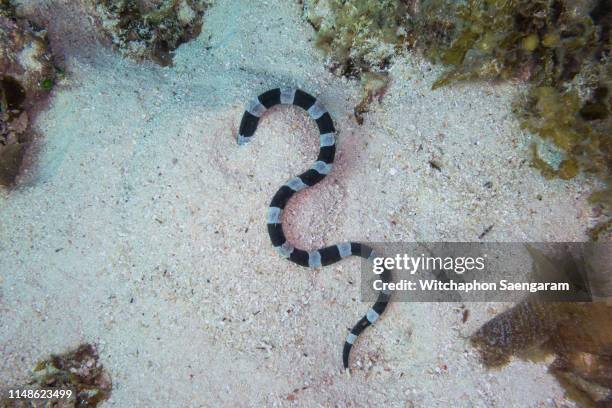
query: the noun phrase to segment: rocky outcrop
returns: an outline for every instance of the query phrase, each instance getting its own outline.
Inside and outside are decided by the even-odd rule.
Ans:
[[[93,16],[101,32],[113,45],[125,55],[137,60],[151,60],[162,65],[171,65],[173,52],[179,45],[196,37],[200,32],[202,24],[202,17],[208,4],[208,0],[88,0],[89,13]]]
[[[38,30],[31,26],[28,21],[15,18],[8,3],[2,2],[0,6],[0,185],[7,186],[13,183],[18,173],[27,144],[31,140],[28,111],[47,93],[53,84],[54,69],[44,30]]]

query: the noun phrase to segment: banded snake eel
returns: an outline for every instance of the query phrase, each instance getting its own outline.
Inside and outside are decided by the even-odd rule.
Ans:
[[[320,101],[302,90],[291,88],[277,88],[266,91],[250,102],[241,120],[237,142],[242,145],[250,141],[256,130],[261,116],[269,109],[276,105],[294,105],[304,109],[317,124],[320,134],[320,149],[317,159],[311,167],[301,174],[291,179],[276,192],[269,205],[267,217],[267,227],[272,244],[281,256],[303,267],[317,268],[335,263],[349,256],[356,256],[369,259],[375,257],[373,248],[358,242],[346,242],[311,251],[307,251],[293,246],[286,238],[283,231],[281,219],[284,208],[294,194],[321,181],[331,172],[335,154],[336,133],[331,116]],[[350,351],[358,336],[368,327],[374,323],[385,310],[389,301],[390,292],[380,291],[376,301],[363,317],[355,324],[345,340],[342,356],[344,369],[348,371]],[[381,276],[382,281],[389,282],[390,272],[386,269]]]

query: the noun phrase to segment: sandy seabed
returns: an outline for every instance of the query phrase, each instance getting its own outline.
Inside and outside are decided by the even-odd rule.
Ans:
[[[429,89],[441,70],[413,54],[393,62],[391,86],[380,104],[374,104],[360,127],[351,112],[359,100],[359,83],[329,74],[321,54],[312,46],[313,29],[302,19],[298,3],[280,0],[256,2],[219,0],[205,15],[202,35],[177,49],[174,67],[132,63],[99,45],[66,55],[67,79],[54,90],[48,107],[37,116],[36,128],[41,137],[17,190],[0,192],[0,388],[23,383],[36,360],[86,342],[95,343],[113,380],[113,393],[103,407],[384,406],[446,407],[572,406],[544,365],[517,360],[501,370],[485,370],[466,340],[470,333],[504,308],[501,304],[468,304],[470,318],[463,324],[460,304],[396,303],[354,346],[351,378],[342,373],[340,353],[347,330],[370,306],[359,301],[359,260],[352,259],[318,270],[306,270],[279,258],[269,243],[265,222],[266,208],[277,187],[312,164],[318,147],[318,131],[306,114],[290,107],[275,108],[261,120],[255,140],[245,147],[236,145],[236,134],[246,100],[276,86],[296,86],[321,97],[339,130],[336,167],[322,183],[294,197],[285,214],[286,234],[296,245],[310,249],[342,241],[475,241],[489,226],[488,241],[584,241],[589,212],[586,181],[546,181],[528,164],[530,136],[523,133],[510,108],[519,88],[516,84],[462,84],[434,91]],[[43,0],[21,1],[23,8],[51,3]],[[59,37],[56,49],[69,48]]]

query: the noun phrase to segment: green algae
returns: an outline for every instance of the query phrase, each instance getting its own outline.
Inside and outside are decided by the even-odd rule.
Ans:
[[[592,64],[599,65],[606,40],[607,22],[603,19],[594,19],[591,12],[594,6],[592,1],[581,1],[575,2],[543,0],[471,0],[457,7],[456,33],[450,47],[443,44],[440,61],[452,67],[434,86],[441,86],[465,75],[469,78],[502,79],[515,78],[519,76],[542,85],[553,86],[572,80],[584,69],[592,69]],[[495,66],[497,70],[485,70],[484,66]]]
[[[54,83],[52,79],[51,78],[47,78],[43,80],[40,85],[42,89],[46,91],[50,91],[53,87]]]

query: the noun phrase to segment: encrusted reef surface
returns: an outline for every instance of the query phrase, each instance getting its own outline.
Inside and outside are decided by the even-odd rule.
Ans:
[[[439,60],[452,68],[433,87],[438,87],[457,80],[476,79],[503,79],[518,78],[531,83],[530,91],[517,104],[516,110],[524,128],[542,137],[542,142],[534,143],[532,164],[547,178],[558,177],[566,180],[577,176],[580,170],[598,177],[608,184],[612,173],[611,103],[612,82],[610,61],[612,20],[612,9],[608,0],[556,1],[495,0],[481,1],[470,0],[456,8],[457,18],[454,37],[449,47],[443,45],[438,53]],[[593,203],[601,207],[602,216],[599,225],[592,230],[592,238],[596,239],[609,225],[611,196],[609,187],[592,197]],[[545,159],[541,150],[554,152]]]
[[[332,68],[343,74],[360,74],[364,72],[384,70],[390,59],[395,53],[395,48],[399,38],[399,28],[406,13],[406,5],[402,2],[395,0],[369,1],[317,0],[307,0],[304,4],[305,16],[317,31],[316,45],[326,52],[332,60]]]
[[[361,102],[355,108],[355,117],[359,124],[363,123],[363,114],[368,111],[369,104],[381,97],[388,85],[386,69],[402,41],[404,32],[402,25],[407,15],[408,3],[395,0],[371,1],[317,0],[306,0],[304,4],[304,15],[317,32],[316,39],[316,46],[324,51],[329,57],[328,64],[332,71],[342,75],[361,78],[362,86]]]
[[[29,110],[45,96],[53,84],[54,72],[51,55],[45,36],[45,31],[36,29],[27,20],[15,18],[13,10],[9,2],[5,0],[0,3],[0,185],[11,185],[18,173],[26,147],[31,138],[29,122]]]
[[[200,32],[202,24],[202,16],[208,4],[208,0],[87,0],[90,12],[95,18],[100,29],[116,48],[120,50],[123,54],[137,60],[149,59],[162,65],[171,65],[173,52],[179,45],[196,37]]]

